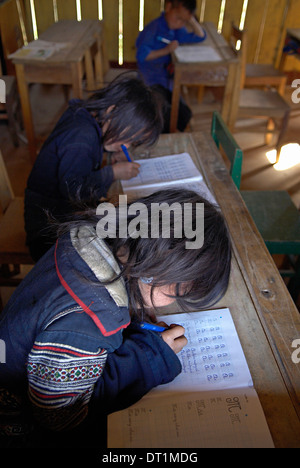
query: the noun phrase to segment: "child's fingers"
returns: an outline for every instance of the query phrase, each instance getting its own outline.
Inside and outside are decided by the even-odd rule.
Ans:
[[[177,325],[172,324],[169,329],[161,333],[161,335],[164,341],[170,346],[172,350],[176,353],[180,352],[187,343],[187,339],[184,335],[185,331],[184,327]]]

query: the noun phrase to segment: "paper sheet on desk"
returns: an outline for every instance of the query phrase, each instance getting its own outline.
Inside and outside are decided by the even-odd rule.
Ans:
[[[217,50],[212,47],[208,46],[200,45],[193,45],[189,46],[179,46],[174,52],[177,59],[181,62],[189,63],[190,62],[212,62],[221,61],[222,59]]]
[[[19,49],[14,53],[9,55],[9,58],[26,58],[36,60],[45,60],[51,56],[55,53],[71,45],[68,43],[62,43],[56,42],[46,41],[38,39],[31,42]]]
[[[129,200],[136,199],[142,197],[147,196],[156,191],[171,188],[183,188],[197,192],[212,203],[216,203],[214,198],[205,183],[202,176],[195,165],[191,157],[188,153],[180,153],[182,154],[170,155],[153,158],[136,160],[141,166],[138,176],[128,180],[121,180],[123,192],[127,195]]]
[[[108,448],[120,447],[176,448],[265,447],[274,447],[256,391],[253,387],[251,375],[228,308],[213,311],[207,311],[158,317],[168,324],[175,323],[181,324],[185,327],[188,344],[178,355],[183,369],[181,374],[171,383],[159,386],[151,391],[137,403],[127,409],[110,415],[108,419]]]

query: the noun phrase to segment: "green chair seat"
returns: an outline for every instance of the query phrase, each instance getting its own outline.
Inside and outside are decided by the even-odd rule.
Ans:
[[[300,214],[289,195],[286,191],[241,191],[241,194],[250,213],[271,254],[289,254],[300,255]]]

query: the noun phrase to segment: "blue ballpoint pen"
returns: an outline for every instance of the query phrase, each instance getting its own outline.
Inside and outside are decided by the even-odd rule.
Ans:
[[[157,39],[162,42],[166,44],[170,44],[171,42],[170,40],[165,38],[161,36],[157,36]]]
[[[130,157],[127,149],[125,145],[121,145],[121,148],[125,155],[128,161],[128,162],[132,162],[131,158]]]
[[[158,332],[162,332],[166,330],[167,330],[167,328],[153,324],[146,322],[141,322],[140,326],[145,329]]]

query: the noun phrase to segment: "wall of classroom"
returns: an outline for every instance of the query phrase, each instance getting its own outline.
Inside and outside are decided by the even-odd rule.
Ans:
[[[62,19],[96,19],[100,17],[105,21],[105,38],[109,60],[113,63],[125,66],[135,62],[135,41],[139,31],[139,26],[145,24],[160,15],[164,4],[164,0],[3,0],[0,4],[0,19],[1,37],[3,28],[8,39],[2,38],[6,55],[14,51],[19,43],[14,37],[17,33],[20,13],[23,18],[23,32],[23,37],[29,41],[36,37],[49,27],[53,22]],[[278,66],[284,41],[286,28],[300,28],[300,0],[198,0],[196,15],[200,21],[211,21],[217,26],[227,40],[229,36],[231,20],[240,25],[241,20],[248,32],[249,43],[247,62],[252,63],[271,63]],[[286,70],[300,70],[300,61],[290,56],[286,63]]]

